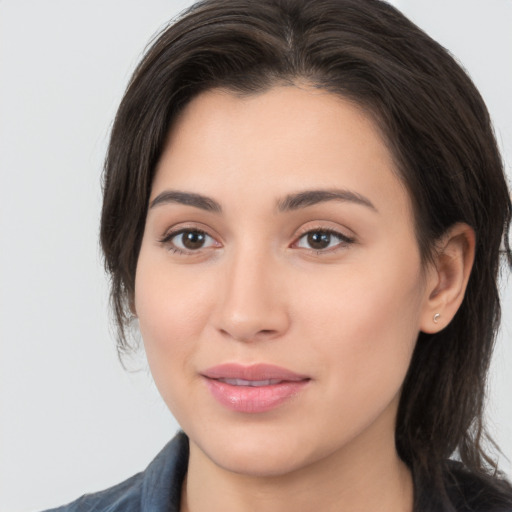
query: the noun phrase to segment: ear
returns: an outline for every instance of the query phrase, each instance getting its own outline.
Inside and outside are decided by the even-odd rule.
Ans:
[[[473,264],[475,252],[475,232],[469,225],[462,223],[457,223],[450,228],[440,239],[436,245],[436,252],[433,263],[429,267],[427,271],[425,302],[421,317],[420,330],[426,333],[435,333],[441,330],[450,323],[462,303]]]

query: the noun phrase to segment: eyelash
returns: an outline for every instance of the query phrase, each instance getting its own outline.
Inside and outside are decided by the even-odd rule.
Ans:
[[[314,234],[318,234],[327,235],[334,238],[338,239],[338,243],[334,246],[321,249],[308,248],[307,250],[309,250],[315,253],[315,255],[321,256],[332,253],[347,247],[355,242],[355,239],[339,232],[333,229],[322,227],[315,228],[309,228],[302,233],[293,244],[295,246],[303,239],[309,235]]]
[[[347,236],[335,230],[323,227],[308,229],[301,233],[294,243],[293,241],[292,247],[297,246],[301,240],[310,235],[315,234],[327,235],[336,238],[339,242],[333,247],[329,247],[321,249],[307,248],[303,248],[312,252],[316,255],[321,256],[335,252],[346,247],[355,242],[355,239]],[[207,249],[210,247],[200,247],[195,250],[191,249],[187,250],[176,246],[173,241],[176,237],[189,233],[209,238],[215,241],[215,239],[205,231],[197,228],[184,228],[166,233],[159,241],[159,243],[166,246],[167,250],[175,254],[184,255],[191,255],[199,253],[203,249]]]
[[[169,232],[164,235],[159,241],[159,243],[166,246],[167,250],[173,253],[183,255],[191,255],[198,252],[205,247],[201,247],[196,250],[191,249],[187,250],[176,246],[173,242],[173,240],[180,235],[183,235],[187,233],[193,233],[200,236],[204,236],[213,240],[215,239],[205,231],[197,228],[183,228],[178,230]]]

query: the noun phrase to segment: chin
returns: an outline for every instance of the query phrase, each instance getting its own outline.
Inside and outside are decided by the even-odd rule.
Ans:
[[[310,436],[301,436],[296,427],[295,432],[291,433],[286,429],[280,429],[276,426],[262,425],[258,428],[253,425],[220,431],[209,431],[198,436],[190,435],[191,443],[196,444],[200,451],[217,466],[233,473],[255,477],[273,477],[286,475],[307,465],[315,460],[315,449]]]
[[[242,475],[262,478],[283,476],[299,469],[306,464],[306,460],[299,460],[299,456],[305,455],[298,449],[292,450],[281,449],[272,451],[260,449],[248,450],[246,446],[239,449],[235,448],[221,453],[215,452],[216,453],[206,454],[216,465],[230,472]]]

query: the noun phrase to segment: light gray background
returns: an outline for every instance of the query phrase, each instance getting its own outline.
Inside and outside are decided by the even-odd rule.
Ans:
[[[23,512],[62,504],[86,492],[105,488],[143,469],[178,427],[155,390],[147,371],[126,373],[118,363],[107,319],[107,285],[102,269],[97,240],[100,203],[100,174],[109,128],[127,81],[151,36],[190,1],[162,0],[0,0],[0,337],[0,511]],[[510,173],[512,161],[512,0],[395,0],[396,5],[456,55],[470,73],[489,105]],[[506,456],[512,457],[512,285],[504,294],[504,326],[492,371],[491,388],[493,397],[489,410],[493,431]],[[503,467],[512,478],[511,464],[503,460]],[[134,361],[132,365],[145,367],[143,361]]]

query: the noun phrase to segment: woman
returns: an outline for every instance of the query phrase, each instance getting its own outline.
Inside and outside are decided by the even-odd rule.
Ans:
[[[136,70],[116,116],[106,163],[101,241],[112,282],[112,298],[119,329],[120,351],[128,349],[129,323],[137,317],[152,373],[161,395],[183,429],[144,472],[109,490],[84,497],[61,510],[299,510],[512,511],[512,488],[497,475],[481,444],[486,437],[482,416],[485,380],[499,318],[497,279],[501,259],[512,266],[508,236],[512,207],[486,108],[472,83],[451,56],[389,5],[376,0],[211,0],[198,4],[160,35]]]

